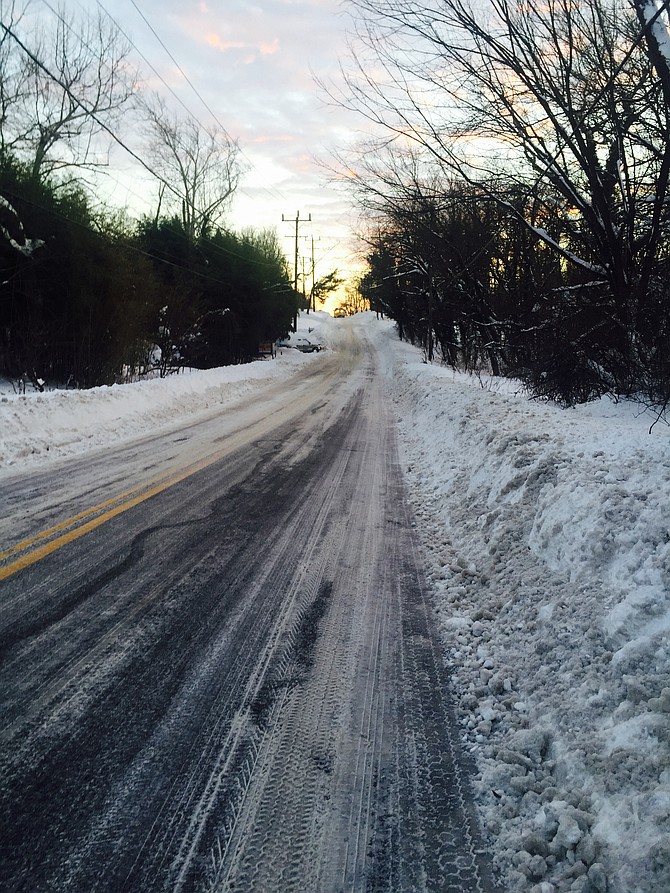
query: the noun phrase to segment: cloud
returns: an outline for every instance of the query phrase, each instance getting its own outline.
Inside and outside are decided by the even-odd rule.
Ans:
[[[244,49],[248,47],[245,43],[238,41],[227,41],[222,38],[216,33],[209,33],[205,35],[205,42],[210,46],[216,49],[223,51],[234,49]]]
[[[251,138],[251,142],[256,145],[261,145],[269,143],[274,144],[284,142],[291,143],[295,142],[295,134],[274,134],[260,133]]]
[[[347,241],[340,224],[348,218],[343,193],[331,187],[328,172],[313,159],[318,155],[327,156],[361,123],[343,110],[327,106],[313,75],[326,84],[340,77],[339,56],[347,53],[341,0],[194,0],[144,0],[142,11],[160,39],[153,34],[130,0],[116,0],[114,15],[130,33],[139,50],[146,55],[190,112],[206,127],[214,120],[241,143],[245,167],[254,169],[243,178],[236,215],[248,221],[281,221],[281,213],[314,213],[316,235],[337,232],[339,243]],[[170,93],[168,87],[151,77],[152,84],[163,94],[178,116],[186,112]],[[96,0],[81,0],[93,8]],[[180,68],[165,53],[166,47]],[[345,262],[335,264],[344,270]]]
[[[261,44],[260,49],[261,55],[265,56],[272,55],[278,52],[280,44],[279,38],[275,37],[271,42]]]
[[[262,41],[255,44],[237,40],[229,40],[224,38],[215,32],[209,32],[204,35],[204,40],[207,45],[222,52],[227,52],[233,50],[242,50],[246,51],[244,59],[255,59],[257,54],[264,57],[273,55],[279,51],[280,43],[279,38],[276,37],[269,41]]]

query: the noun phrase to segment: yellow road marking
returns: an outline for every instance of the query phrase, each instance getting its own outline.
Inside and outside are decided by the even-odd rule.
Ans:
[[[31,565],[117,516],[221,459],[230,452],[237,439],[233,436],[229,445],[191,464],[153,479],[145,484],[124,492],[24,540],[0,553],[0,563],[17,556],[0,568],[0,581]],[[286,411],[287,407],[282,404],[244,429],[247,439],[254,430],[265,430],[269,418]],[[324,389],[341,370],[342,360],[338,359],[337,365],[333,366],[332,361],[325,367],[326,375],[323,381]],[[299,411],[293,407],[293,416]],[[62,531],[67,531],[58,536],[54,536]]]
[[[87,517],[96,514],[106,508],[125,499],[146,487],[142,485],[119,495],[98,505],[81,512],[71,518],[41,532],[30,538],[16,544],[5,551],[0,553],[0,561],[3,561],[12,555],[24,551],[43,539],[47,539],[60,531],[72,526]]]
[[[165,490],[200,470],[212,464],[225,454],[222,450],[201,460],[170,474],[158,483],[146,485],[125,492],[92,508],[82,512],[14,546],[0,554],[0,560],[22,551],[62,530],[75,525],[80,521],[93,515],[97,516],[40,546],[0,568],[0,580],[4,580],[57,550],[90,532],[108,521]],[[109,506],[114,506],[101,514],[96,514]]]

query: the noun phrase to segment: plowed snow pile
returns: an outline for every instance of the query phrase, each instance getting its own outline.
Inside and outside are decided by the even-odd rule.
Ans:
[[[477,795],[508,891],[599,893],[669,893],[670,884],[670,429],[660,422],[648,433],[654,417],[608,401],[570,411],[534,403],[522,394],[496,392],[440,366],[423,364],[420,351],[399,343],[390,325],[382,324],[394,362],[390,386],[396,403],[403,453],[451,664],[464,732],[480,767]]]
[[[367,313],[350,323],[318,314],[301,318],[301,331],[336,348],[339,334],[353,323],[379,344],[400,433],[401,450],[441,623],[465,740],[479,766],[478,803],[504,887],[510,893],[669,893],[670,875],[670,428],[661,422],[648,434],[653,417],[637,415],[634,407],[603,402],[569,411],[534,403],[505,382],[481,383],[422,361],[421,352],[398,341],[392,324]],[[279,359],[121,387],[23,396],[5,395],[0,402],[0,467],[10,471],[212,412],[217,406],[239,404],[306,363],[318,362],[325,354],[306,356],[287,350]]]
[[[26,468],[49,459],[68,456],[173,427],[240,403],[277,381],[286,380],[302,366],[318,360],[319,354],[306,354],[286,349],[279,351],[274,359],[207,370],[188,370],[163,378],[154,378],[128,384],[96,387],[86,390],[47,390],[43,393],[17,394],[11,384],[0,380],[0,470],[10,466]],[[312,315],[304,324],[300,334],[311,334],[315,321]]]

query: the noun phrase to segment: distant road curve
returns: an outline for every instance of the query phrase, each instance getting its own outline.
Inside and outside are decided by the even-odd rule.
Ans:
[[[57,465],[49,472],[6,478],[0,486],[4,515],[0,523],[0,795],[2,830],[0,889],[10,891],[230,891],[254,893],[492,892],[494,887],[472,807],[467,768],[449,704],[447,679],[427,602],[389,416],[373,347],[344,320],[346,336],[339,350],[233,412],[225,412],[177,432]]]

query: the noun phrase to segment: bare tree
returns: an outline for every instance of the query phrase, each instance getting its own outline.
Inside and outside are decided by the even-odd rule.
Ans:
[[[0,0],[0,19],[5,27],[1,29],[0,38],[0,147],[3,151],[12,147],[12,138],[10,122],[24,96],[25,84],[28,72],[28,59],[18,48],[11,36],[12,31],[18,27],[21,15],[14,1]]]
[[[205,128],[193,117],[178,118],[170,113],[161,97],[155,97],[143,106],[148,126],[151,155],[154,168],[162,179],[161,192],[169,206],[178,208],[188,241],[194,242],[219,221],[238,185],[240,170],[238,161],[239,149],[237,143],[213,127]]]
[[[492,0],[490,4],[470,5],[462,0],[428,0],[420,4],[404,0],[352,0],[357,11],[354,68],[348,73],[349,104],[391,133],[394,144],[413,143],[446,171],[459,176],[502,205],[590,284],[600,282],[612,300],[611,314],[619,331],[619,350],[633,360],[640,346],[636,334],[656,261],[667,240],[666,204],[670,163],[670,119],[634,13],[609,0],[577,4],[569,0]],[[519,212],[537,202],[508,203],[509,186],[517,193],[540,197],[546,204],[546,216],[561,222],[556,235]]]
[[[345,294],[345,300],[341,305],[348,311],[349,308],[352,313],[364,312],[370,310],[370,301],[361,289],[361,281],[360,278],[346,287]]]
[[[633,0],[633,6],[640,22],[651,61],[658,75],[663,91],[666,106],[670,107],[670,19],[667,2],[659,3],[654,0]]]
[[[61,8],[55,12],[55,18],[36,23],[28,35],[20,34],[17,24],[2,19],[3,48],[12,58],[6,69],[10,78],[3,120],[3,141],[29,160],[34,180],[42,180],[59,170],[72,167],[92,169],[107,166],[107,152],[102,149],[101,137],[115,126],[122,111],[137,89],[136,72],[130,62],[130,46],[120,34],[115,24],[102,12],[76,20]],[[20,92],[16,91],[16,82],[20,82]]]

